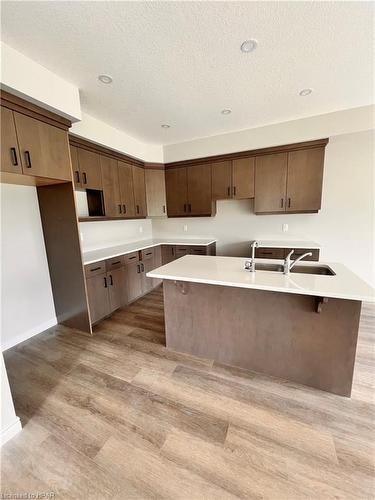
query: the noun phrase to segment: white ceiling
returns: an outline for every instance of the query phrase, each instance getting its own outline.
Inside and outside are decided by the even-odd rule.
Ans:
[[[120,2],[52,1],[44,2],[2,2],[2,37],[3,41],[79,87],[84,111],[146,142],[167,144],[369,104],[374,102],[374,2]],[[241,42],[254,37],[258,42],[258,50],[248,55],[240,51]],[[96,80],[99,73],[111,74],[114,80],[112,85],[103,85]],[[298,92],[308,86],[315,90],[309,97],[299,97]],[[223,108],[232,108],[232,115],[221,115]],[[171,128],[166,130],[161,128],[162,123],[170,124]]]

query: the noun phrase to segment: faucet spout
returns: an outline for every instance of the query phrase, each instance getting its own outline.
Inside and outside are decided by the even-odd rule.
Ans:
[[[257,241],[253,241],[251,245],[252,253],[251,260],[245,262],[245,270],[249,271],[250,272],[254,272],[256,271],[255,266],[255,250],[258,246],[259,245]]]
[[[307,252],[300,256],[296,259],[293,261],[291,261],[291,257],[295,250],[291,250],[287,256],[284,261],[284,269],[283,271],[285,275],[288,275],[291,269],[299,262],[303,259],[308,256],[312,256],[312,252]]]

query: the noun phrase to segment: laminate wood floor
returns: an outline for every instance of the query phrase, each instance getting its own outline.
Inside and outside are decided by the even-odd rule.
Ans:
[[[2,494],[53,492],[58,499],[113,499],[118,500],[163,498],[189,500],[212,499],[374,499],[374,418],[375,414],[374,387],[374,310],[364,305],[357,354],[353,395],[351,400],[281,380],[168,351],[164,347],[163,297],[160,287],[100,324],[93,338],[59,325],[4,353],[17,413],[21,418],[24,430],[2,448]]]

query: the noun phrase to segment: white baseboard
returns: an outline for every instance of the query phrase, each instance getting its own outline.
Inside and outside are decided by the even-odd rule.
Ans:
[[[47,321],[40,324],[36,326],[31,329],[21,333],[17,335],[13,338],[1,344],[1,351],[5,351],[10,348],[40,333],[57,324],[57,320],[55,316]]]
[[[22,430],[22,426],[19,417],[16,417],[16,420],[9,426],[1,431],[0,446],[4,445],[4,444],[12,438]]]

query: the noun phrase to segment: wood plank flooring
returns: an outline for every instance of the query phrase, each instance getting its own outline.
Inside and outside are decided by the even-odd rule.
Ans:
[[[53,492],[58,499],[113,499],[117,500],[162,498],[188,500],[215,499],[375,499],[374,469],[375,365],[375,314],[371,306],[363,306],[352,399],[344,398],[281,380],[169,351],[164,346],[163,295],[160,287],[98,325],[93,338],[68,328],[57,326],[4,353],[17,413],[24,427],[21,433],[2,448],[1,479],[1,494]]]

